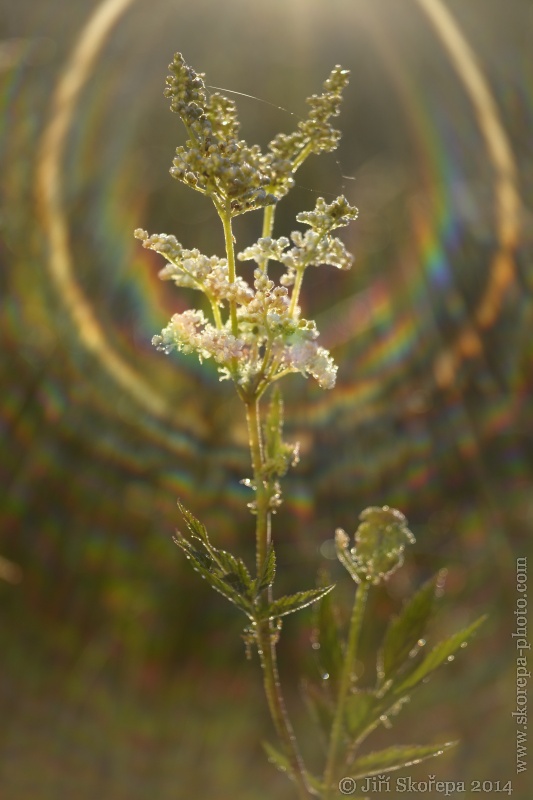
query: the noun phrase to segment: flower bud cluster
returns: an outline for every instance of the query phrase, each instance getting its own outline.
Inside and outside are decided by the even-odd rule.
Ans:
[[[275,338],[277,332],[283,332],[286,336],[296,329],[299,321],[290,314],[290,304],[287,287],[278,286],[259,269],[256,269],[254,275],[254,284],[255,292],[250,302],[240,308],[238,314],[241,329],[250,332],[261,341]]]
[[[290,134],[279,133],[268,145],[268,152],[261,158],[261,168],[271,176],[269,190],[279,198],[283,197],[294,185],[293,174],[310,153],[332,152],[337,147],[340,137],[340,132],[332,127],[329,119],[339,114],[343,91],[349,81],[349,71],[336,66],[324,84],[324,92],[320,95],[314,95],[306,100],[311,107],[308,118],[299,122],[297,130]]]
[[[169,66],[170,73],[166,82],[165,96],[171,99],[171,110],[179,114],[190,137],[185,146],[178,146],[171,171],[172,176],[194,189],[210,196],[222,206],[230,205],[232,216],[275,203],[294,186],[293,174],[311,153],[329,152],[336,149],[341,133],[332,127],[330,119],[339,114],[342,92],[348,82],[349,71],[336,66],[325,82],[323,93],[307,99],[310,109],[308,118],[300,121],[296,131],[290,134],[278,134],[270,143],[265,154],[258,145],[250,146],[239,138],[239,126],[235,103],[218,92],[207,98],[203,73],[197,73],[185,63],[183,56],[178,52]]]
[[[350,205],[345,197],[341,195],[328,205],[324,199],[319,196],[313,211],[305,211],[298,213],[296,217],[297,221],[307,224],[314,230],[319,233],[328,234],[333,230],[340,227],[346,227],[349,223],[357,218],[358,214],[358,209]]]
[[[171,73],[168,77],[165,95],[171,99],[171,110],[179,114],[190,136],[185,146],[178,147],[170,172],[172,176],[194,189],[210,196],[218,207],[225,209],[229,206],[232,216],[275,203],[278,198],[267,190],[271,179],[259,166],[259,147],[250,148],[243,140],[238,139],[239,126],[234,102],[216,93],[207,100],[203,76],[184,63],[183,55],[178,53],[169,67]]]
[[[349,269],[353,262],[353,258],[340,239],[330,236],[330,232],[339,227],[345,226],[357,218],[358,210],[349,204],[343,195],[328,205],[323,198],[318,198],[314,211],[298,213],[297,220],[308,225],[312,228],[304,233],[297,231],[291,233],[291,241],[295,246],[289,250],[289,240],[284,236],[276,240],[269,238],[259,239],[257,243],[237,255],[240,260],[254,260],[261,265],[266,258],[281,262],[288,270],[287,280],[282,280],[282,285],[288,286],[294,282],[295,272],[310,266],[331,265],[344,270]]]
[[[336,531],[337,554],[340,560],[356,581],[378,584],[384,581],[403,564],[403,555],[406,544],[415,543],[415,537],[407,526],[407,520],[401,512],[387,506],[380,507],[369,507],[360,514],[360,523],[355,534],[355,546],[349,550],[349,538],[341,528]]]

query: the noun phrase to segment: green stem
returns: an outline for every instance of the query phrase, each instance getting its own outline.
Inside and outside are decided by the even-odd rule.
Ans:
[[[235,283],[236,279],[236,269],[235,258],[234,241],[231,222],[231,216],[229,204],[224,208],[215,203],[218,212],[223,226],[224,232],[226,252],[228,264],[228,279],[230,284]],[[230,308],[231,331],[234,336],[238,337],[238,326],[235,300],[230,300],[229,304]]]
[[[311,261],[316,252],[318,246],[324,238],[329,235],[329,231],[325,230],[321,234],[311,251],[308,253],[304,263],[300,264],[298,268],[293,289],[291,296],[291,300],[289,310],[290,315],[294,318],[299,298],[305,270]]]
[[[262,235],[261,233],[262,238],[268,238],[272,236],[274,225],[274,220],[276,205],[272,204],[264,208],[263,218]],[[267,272],[269,259],[265,257],[259,264],[260,269],[266,274]]]
[[[220,309],[217,304],[217,301],[210,295],[206,293],[210,303],[214,319],[217,329],[221,330],[223,326],[221,314]]]
[[[343,719],[345,704],[353,682],[358,646],[365,607],[370,584],[362,583],[357,587],[350,625],[347,648],[344,660],[331,735],[328,755],[324,777],[325,796],[324,800],[332,800],[336,787],[332,785],[336,775],[339,756],[339,751],[343,736]]]
[[[292,172],[294,174],[312,152],[312,147],[309,141],[302,149],[293,161],[293,165]]]
[[[263,675],[264,688],[272,720],[289,762],[291,773],[297,789],[299,800],[309,800],[311,795],[307,782],[305,768],[288,714],[281,687],[277,663],[276,645],[278,632],[270,619],[258,623],[256,632],[258,649]],[[259,403],[257,395],[245,401],[252,461],[256,491],[256,546],[257,574],[261,573],[271,540],[271,514],[269,509],[270,489],[263,476],[264,454]],[[266,601],[272,602],[271,588]]]
[[[301,268],[297,270],[294,286],[291,296],[291,300],[289,308],[289,314],[294,318],[298,302],[304,274],[305,268]]]
[[[261,426],[259,402],[255,396],[245,402],[250,446],[256,495],[256,550],[257,570],[260,574],[267,554],[271,539],[271,516],[268,506],[269,500],[267,487],[263,476],[264,453]]]

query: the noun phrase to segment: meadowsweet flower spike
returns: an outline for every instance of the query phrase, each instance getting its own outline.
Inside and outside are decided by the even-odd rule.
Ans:
[[[296,219],[310,228],[306,232],[294,231],[290,237],[272,238],[273,212],[268,218],[270,233],[239,253],[238,259],[257,261],[253,288],[236,271],[231,219],[237,214],[274,205],[290,186],[290,177],[310,153],[332,150],[340,137],[328,120],[338,114],[342,91],[348,80],[348,72],[336,66],[324,85],[324,93],[309,99],[311,107],[309,118],[299,123],[297,132],[290,137],[275,137],[266,154],[239,139],[239,126],[235,103],[218,93],[208,97],[202,74],[195,72],[178,53],[170,66],[165,93],[171,102],[171,110],[180,116],[189,137],[185,145],[177,148],[170,174],[211,199],[221,219],[226,243],[226,256],[206,256],[196,249],[188,250],[172,235],[134,231],[145,247],[159,253],[168,261],[159,276],[185,288],[194,288],[204,293],[211,307],[211,321],[199,310],[176,314],[152,343],[167,354],[174,349],[216,360],[222,378],[232,378],[241,396],[258,400],[273,382],[292,372],[314,377],[322,388],[334,387],[337,369],[329,353],[317,343],[318,332],[314,323],[301,317],[299,299],[304,270],[310,265],[328,264],[347,270],[353,261],[340,239],[331,236],[331,232],[355,219],[358,211],[342,196],[329,205],[320,197],[313,211],[302,212]],[[267,262],[274,259],[286,267],[277,286],[267,275]]]
[[[330,124],[330,118],[339,115],[342,93],[349,81],[349,71],[336,66],[324,84],[324,92],[320,95],[313,95],[306,101],[311,107],[307,119],[300,121],[296,131],[290,134],[279,133],[268,145],[268,152],[260,158],[260,163],[270,176],[269,190],[279,198],[283,197],[294,185],[293,175],[311,153],[331,152],[337,148],[341,133]]]
[[[160,254],[167,262],[158,275],[179,288],[195,289],[205,296],[200,308],[191,308],[173,315],[167,326],[151,340],[157,349],[166,353],[176,350],[214,361],[222,379],[232,380],[246,413],[252,473],[240,481],[254,494],[247,506],[255,518],[256,562],[255,577],[241,558],[215,546],[201,522],[178,502],[187,530],[174,539],[196,571],[217,591],[245,614],[248,622],[244,637],[248,658],[255,647],[262,671],[266,698],[281,750],[267,744],[268,758],[292,778],[299,800],[334,800],[344,775],[362,777],[399,768],[442,753],[449,745],[392,747],[357,758],[357,751],[367,736],[403,707],[412,690],[470,640],[481,620],[440,643],[413,668],[412,655],[421,649],[439,580],[428,582],[390,623],[377,656],[377,687],[357,687],[360,633],[367,621],[365,611],[369,592],[401,566],[406,544],[415,541],[404,516],[396,509],[371,507],[362,512],[353,547],[345,531],[336,530],[337,556],[357,584],[347,636],[342,633],[328,583],[280,597],[273,594],[277,567],[271,519],[282,501],[280,480],[299,459],[299,444],[284,442],[281,379],[294,372],[313,377],[322,388],[333,388],[338,370],[329,352],[320,346],[316,323],[303,316],[299,300],[307,267],[327,265],[349,270],[354,259],[333,232],[355,220],[358,212],[342,195],[330,203],[318,197],[314,209],[300,212],[295,219],[306,229],[293,231],[289,237],[274,237],[276,203],[294,186],[294,174],[310,154],[334,150],[341,135],[330,123],[338,114],[349,71],[336,66],[324,84],[323,92],[308,99],[309,113],[293,133],[276,135],[265,151],[240,139],[236,104],[219,93],[208,96],[202,74],[194,71],[178,53],[172,62],[165,93],[186,128],[187,142],[177,148],[170,175],[207,197],[214,205],[224,230],[225,254],[206,256],[196,249],[187,249],[172,235],[134,231],[144,247]],[[328,746],[322,777],[311,772],[304,763],[287,711],[280,683],[276,649],[280,638],[282,617],[317,603],[317,629],[314,643],[322,670],[320,683],[307,682],[306,697]],[[256,263],[252,278],[238,275],[232,221],[237,214],[255,210],[263,212],[262,235],[256,242],[240,248],[237,259]],[[282,274],[276,282],[268,272],[269,261],[279,262]],[[270,398],[265,412],[262,402],[265,395]]]
[[[190,137],[185,146],[178,146],[170,172],[172,176],[194,189],[211,197],[218,211],[229,210],[232,216],[269,205],[277,201],[277,197],[266,189],[270,182],[269,177],[260,167],[257,148],[249,148],[245,141],[238,139],[239,127],[234,102],[217,93],[207,99],[203,77],[185,64],[182,54],[176,54],[169,68],[171,72],[167,79],[165,94],[171,101],[171,110],[179,115]]]

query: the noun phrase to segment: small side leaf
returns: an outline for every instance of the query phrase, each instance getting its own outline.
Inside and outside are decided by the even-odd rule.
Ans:
[[[439,666],[446,661],[467,643],[473,636],[477,630],[487,617],[487,615],[483,615],[468,627],[458,632],[447,639],[437,644],[433,649],[423,660],[412,673],[408,675],[406,679],[402,681],[399,687],[394,687],[394,693],[403,693],[420,682],[431,673]]]
[[[275,552],[271,543],[268,552],[263,564],[263,569],[260,575],[256,580],[255,591],[256,596],[260,594],[263,590],[273,585],[276,571],[276,561]]]
[[[262,744],[269,761],[276,766],[276,768],[282,772],[286,773],[291,771],[289,759],[272,745],[268,742],[264,741]]]
[[[205,527],[178,499],[177,505],[189,531],[194,537],[201,540],[203,544],[211,548]]]
[[[262,744],[267,756],[268,760],[277,767],[277,769],[286,774],[290,775],[293,771],[289,759],[272,745],[268,742],[264,741]],[[317,778],[306,771],[306,775],[305,775],[307,782],[314,794],[321,795],[323,790],[322,784]]]
[[[384,750],[372,753],[357,759],[350,769],[350,777],[356,779],[401,769],[442,754],[451,747],[455,746],[457,742],[447,742],[442,744],[422,746],[416,745],[393,746]]]
[[[254,612],[252,604],[248,599],[240,594],[234,588],[231,584],[224,579],[217,570],[213,568],[213,563],[209,556],[202,552],[197,550],[182,536],[178,534],[173,541],[184,551],[193,568],[207,580],[213,588],[233,603],[241,610],[252,620],[254,619]]]
[[[184,551],[193,568],[203,576],[210,584],[216,590],[242,610],[251,620],[255,620],[254,597],[254,583],[244,562],[227,551],[217,549],[211,544],[205,528],[179,500],[178,505],[190,535],[192,539],[198,541],[200,545],[194,544],[178,531],[174,540],[177,545]]]
[[[384,683],[403,667],[409,659],[410,654],[421,646],[419,642],[423,639],[434,605],[434,601],[438,591],[442,585],[445,575],[445,571],[441,571],[424,584],[405,605],[400,614],[392,620],[387,629],[378,657],[378,672],[380,686]]]
[[[262,609],[260,619],[266,619],[284,616],[304,608],[315,602],[332,590],[334,587],[334,583],[328,587],[298,592],[292,595],[282,597],[274,601],[268,606]]]
[[[237,558],[227,551],[216,549],[214,557],[218,563],[220,569],[224,580],[235,588],[235,590],[250,597],[253,593],[253,582],[247,567],[241,559]]]

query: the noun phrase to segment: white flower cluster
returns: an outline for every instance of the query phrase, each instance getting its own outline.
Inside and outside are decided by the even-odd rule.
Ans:
[[[185,353],[196,352],[200,359],[213,357],[218,364],[226,365],[242,355],[244,345],[243,341],[235,337],[226,329],[218,329],[209,323],[201,310],[187,310],[183,313],[173,315],[170,322],[163,330],[161,335],[157,335],[152,338],[152,345],[168,354],[175,348]]]
[[[239,260],[255,260],[259,266],[255,269],[253,290],[240,276],[234,275],[231,281],[227,259],[203,256],[198,250],[185,250],[174,237],[163,234],[148,235],[143,229],[134,233],[146,247],[162,254],[168,262],[160,274],[161,278],[172,280],[179,286],[201,289],[209,300],[213,313],[213,325],[199,309],[175,315],[161,334],[153,338],[154,345],[168,354],[174,348],[186,353],[196,352],[200,359],[213,358],[218,365],[223,378],[231,378],[245,391],[260,392],[270,383],[292,371],[314,377],[322,388],[334,387],[337,369],[329,353],[317,343],[318,333],[315,323],[301,318],[298,300],[303,272],[310,265],[329,264],[345,270],[351,265],[351,257],[340,240],[331,236],[329,232],[356,217],[357,211],[342,196],[329,205],[320,197],[313,211],[300,213],[298,219],[311,227],[304,233],[298,231],[291,233],[291,239],[264,237],[238,255]],[[267,274],[266,265],[271,258],[285,265],[286,271],[277,285]],[[220,310],[225,304],[230,306],[225,321]]]
[[[323,198],[318,198],[314,211],[298,213],[297,221],[310,225],[310,229],[304,233],[297,231],[292,232],[290,238],[294,246],[289,250],[289,239],[282,237],[278,239],[266,238],[259,239],[257,243],[237,255],[240,260],[255,260],[260,266],[268,259],[275,260],[285,265],[287,272],[282,284],[286,286],[294,284],[295,273],[309,266],[331,265],[344,270],[349,269],[353,262],[353,257],[346,249],[342,241],[329,234],[336,228],[345,226],[352,220],[356,219],[358,213],[357,209],[349,205],[345,197],[341,196],[328,206]]]
[[[219,305],[224,301],[231,302],[244,303],[251,299],[253,293],[250,287],[239,275],[232,284],[229,280],[229,273],[227,259],[214,256],[209,257],[202,254],[197,249],[189,250],[183,248],[174,236],[165,234],[153,234],[149,236],[147,232],[141,229],[136,229],[134,233],[135,237],[141,240],[145,248],[153,250],[164,256],[168,263],[159,273],[159,277],[164,280],[172,280],[177,286],[197,289],[203,291]]]
[[[303,337],[289,345],[284,355],[285,363],[290,370],[300,372],[305,376],[310,375],[315,378],[321,388],[329,389],[334,387],[336,378],[337,368],[332,358],[327,350],[317,345],[315,341]]]
[[[270,380],[274,380],[289,372],[299,372],[305,376],[312,375],[323,389],[334,387],[337,368],[328,352],[317,344],[318,332],[314,323],[306,320],[295,321],[288,313],[288,301],[285,287],[276,287],[264,276],[255,283],[266,284],[266,289],[259,289],[248,303],[239,308],[239,336],[233,336],[228,322],[220,329],[209,323],[202,310],[189,310],[173,316],[170,322],[159,335],[153,336],[152,343],[156,348],[168,354],[175,349],[187,353],[196,352],[200,360],[212,358],[219,364],[222,378],[234,377],[240,386],[246,386],[263,374],[268,374]],[[266,359],[264,354],[268,351],[269,355]]]

